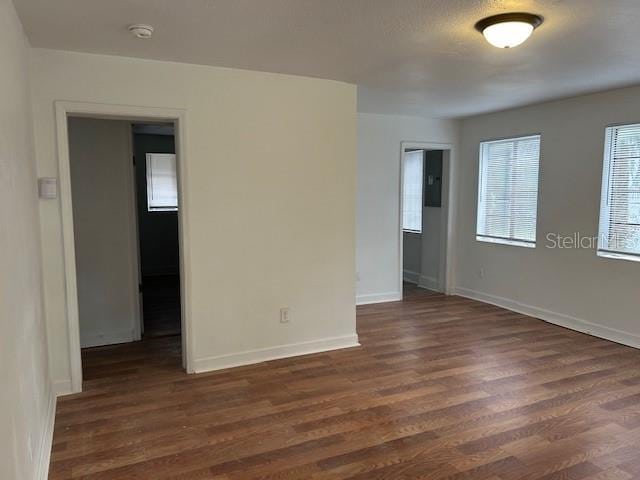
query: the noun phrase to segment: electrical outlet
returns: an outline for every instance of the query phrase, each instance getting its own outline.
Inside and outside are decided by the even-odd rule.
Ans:
[[[289,307],[284,307],[280,309],[280,323],[289,323],[290,319],[290,311]]]

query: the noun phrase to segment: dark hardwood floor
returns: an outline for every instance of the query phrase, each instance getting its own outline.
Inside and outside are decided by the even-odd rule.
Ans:
[[[178,337],[168,337],[84,352],[85,392],[58,400],[50,479],[124,479],[325,479],[624,480],[640,478],[640,351],[557,327],[522,315],[466,299],[409,288],[405,301],[358,307],[358,329],[362,347],[276,361],[206,374],[186,376],[180,368]]]

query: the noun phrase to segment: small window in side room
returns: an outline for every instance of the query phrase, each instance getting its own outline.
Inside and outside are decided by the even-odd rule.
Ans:
[[[640,123],[630,125],[614,126],[606,129],[606,135],[603,170],[598,248],[598,255],[603,257],[618,258],[636,261],[640,261]]]
[[[176,211],[178,207],[176,155],[172,154],[167,154],[147,153],[146,158],[147,188],[148,211]]]
[[[480,241],[535,248],[536,237],[539,157],[540,153],[540,135],[481,142],[480,151],[477,222],[476,239]]]
[[[404,153],[403,178],[402,228],[404,232],[422,233],[422,214],[424,153],[421,149],[417,151],[408,151]]]

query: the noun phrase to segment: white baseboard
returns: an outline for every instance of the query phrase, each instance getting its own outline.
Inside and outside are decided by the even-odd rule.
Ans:
[[[54,381],[52,386],[53,392],[56,397],[66,395],[73,393],[72,385],[71,380],[62,380],[60,381]]]
[[[328,338],[319,340],[303,342],[247,351],[243,352],[193,360],[195,373],[199,373],[246,365],[284,358],[359,346],[357,334]]]
[[[505,298],[465,288],[457,287],[456,294],[465,297],[494,305],[519,313],[540,319],[553,324],[591,335],[625,345],[640,349],[640,335],[635,334],[592,323],[588,321],[567,315],[528,305]]]
[[[418,285],[423,288],[436,291],[441,291],[440,287],[439,282],[437,278],[428,276],[420,275]]]
[[[109,345],[132,342],[135,338],[133,330],[128,330],[124,331],[90,334],[81,336],[81,348],[85,348]]]
[[[47,480],[48,476],[54,430],[56,403],[56,398],[53,392],[49,395],[49,400],[45,416],[43,435],[40,441],[40,445],[35,457],[36,479],[39,480]]]
[[[402,300],[402,292],[386,292],[388,293],[358,295],[356,298],[356,305],[364,305],[369,304],[389,302],[398,301]]]
[[[414,284],[419,284],[420,274],[421,273],[413,271],[409,270],[403,270],[403,281],[406,282]]]

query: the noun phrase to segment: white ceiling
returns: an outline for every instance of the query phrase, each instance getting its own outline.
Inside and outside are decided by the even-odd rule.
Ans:
[[[32,46],[250,69],[334,79],[359,84],[359,111],[442,117],[466,116],[560,97],[640,83],[640,48],[639,44],[640,0],[14,0]],[[526,44],[511,50],[500,50],[488,45],[474,28],[474,23],[485,16],[508,11],[527,11],[545,16],[545,21]],[[133,39],[126,30],[130,23],[150,23],[156,28],[151,40]]]

